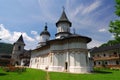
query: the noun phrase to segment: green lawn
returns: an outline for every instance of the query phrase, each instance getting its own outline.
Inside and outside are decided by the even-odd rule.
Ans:
[[[0,80],[46,80],[46,72],[42,71],[43,70],[31,69],[27,69],[26,72],[19,73],[15,72],[4,72],[4,71],[0,69]]]
[[[48,73],[50,74],[50,80],[120,80],[120,71],[110,70],[100,70],[95,73],[89,74],[77,74],[63,73],[52,72]]]
[[[120,70],[116,71],[117,70],[100,70],[95,73],[89,74],[77,74],[67,73],[53,72],[49,72],[49,76],[50,80],[120,80]],[[46,79],[46,75],[47,75],[45,71],[34,69],[27,69],[27,71],[20,74],[15,72],[5,72],[0,69],[0,80],[48,80]]]

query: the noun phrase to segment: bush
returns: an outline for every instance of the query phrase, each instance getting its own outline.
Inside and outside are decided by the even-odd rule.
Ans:
[[[26,71],[26,68],[24,67],[18,67],[11,66],[7,67],[3,67],[3,70],[6,72],[16,72],[21,73]]]

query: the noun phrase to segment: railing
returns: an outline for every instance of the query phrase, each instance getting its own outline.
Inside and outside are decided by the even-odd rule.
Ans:
[[[99,60],[111,60],[116,59],[120,59],[120,56],[116,55],[108,55],[110,56],[105,56],[93,57],[93,59],[94,61]]]
[[[120,69],[120,65],[104,65],[106,66],[100,65],[96,65],[93,67],[99,68],[106,67],[107,68],[116,69]]]

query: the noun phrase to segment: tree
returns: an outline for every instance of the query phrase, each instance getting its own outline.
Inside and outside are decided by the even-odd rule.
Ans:
[[[120,20],[114,20],[116,21],[111,21],[109,27],[110,27],[109,31],[111,34],[112,32],[115,37],[115,40],[119,42],[120,42]],[[116,10],[115,13],[119,18],[120,16],[120,0],[115,0],[116,2],[116,7],[115,5]]]
[[[116,7],[115,5],[116,9],[115,14],[120,17],[120,0],[116,0]]]

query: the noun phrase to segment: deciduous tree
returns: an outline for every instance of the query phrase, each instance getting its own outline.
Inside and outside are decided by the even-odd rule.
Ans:
[[[119,21],[120,15],[120,0],[115,0],[116,2],[115,9],[116,7],[115,13],[118,17],[118,20],[112,21],[110,23],[109,28],[109,32],[113,33],[114,37],[115,35],[115,41],[116,39],[119,43],[120,41],[120,19]]]

